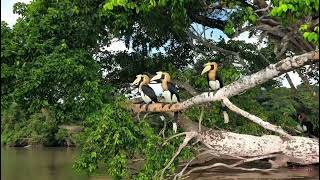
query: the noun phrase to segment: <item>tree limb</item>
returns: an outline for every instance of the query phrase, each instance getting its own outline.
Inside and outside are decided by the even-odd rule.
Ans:
[[[275,169],[266,169],[252,168],[248,168],[236,167],[232,165],[228,165],[224,163],[214,163],[214,164],[206,166],[204,166],[196,167],[187,172],[184,176],[186,176],[195,171],[203,170],[221,166],[224,167],[231,169],[234,169],[248,171],[257,171],[268,172],[273,170]]]
[[[193,97],[183,102],[173,104],[170,108],[167,106],[162,107],[161,103],[150,104],[148,110],[150,112],[170,112],[168,111],[175,112],[180,111],[191,107],[198,104],[209,102],[217,101],[221,101],[223,97],[231,97],[252,88],[280,75],[287,72],[292,70],[292,69],[301,67],[304,65],[314,63],[319,61],[319,51],[312,51],[307,53],[293,57],[289,57],[278,62],[279,63],[269,65],[269,66],[262,70],[249,76],[245,76],[234,82],[224,87],[216,92],[216,94],[210,93],[208,97],[208,93],[203,93],[199,95]],[[139,104],[134,104],[130,108],[136,113],[143,112],[147,111],[143,108],[139,108]]]
[[[278,127],[269,123],[269,122],[264,121],[258,117],[247,112],[239,108],[232,103],[230,102],[228,98],[223,98],[223,102],[228,108],[234,112],[243,116],[247,118],[257,124],[264,128],[264,129],[271,130],[271,131],[279,133],[279,134],[288,138],[292,138],[290,137],[292,136],[287,133],[279,126]]]
[[[190,9],[188,9],[187,12],[187,14],[192,21],[203,25],[206,26],[213,28],[215,28],[223,30],[225,26],[228,23],[225,21],[221,21],[223,20],[209,18],[205,16],[197,14],[198,13],[194,12]]]

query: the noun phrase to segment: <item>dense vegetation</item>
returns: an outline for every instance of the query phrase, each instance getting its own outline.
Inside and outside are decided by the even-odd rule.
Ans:
[[[254,4],[246,1],[198,1],[184,0],[180,1],[170,0],[131,1],[123,0],[63,0],[59,1],[47,0],[34,0],[31,4],[16,3],[13,11],[21,16],[12,28],[1,21],[1,145],[22,146],[29,144],[42,144],[48,146],[64,145],[67,139],[72,139],[83,151],[75,166],[93,172],[103,167],[115,178],[134,177],[140,179],[148,179],[158,176],[160,171],[173,155],[181,139],[172,140],[165,144],[163,138],[158,134],[163,125],[158,114],[151,114],[137,121],[137,117],[125,108],[126,100],[124,93],[136,75],[147,72],[152,74],[160,70],[170,72],[173,79],[191,84],[199,92],[207,90],[206,78],[199,75],[204,62],[215,61],[222,65],[220,69],[225,84],[229,84],[244,75],[249,75],[286,56],[285,52],[295,54],[315,49],[319,39],[319,25],[314,23],[319,14],[319,0],[273,0],[269,17],[290,34],[291,27],[304,39],[300,48],[292,41],[283,41],[289,38],[286,33],[283,38],[277,37],[271,31],[256,28],[261,24],[259,18],[267,15],[267,11],[254,11],[267,6],[259,6],[263,1],[254,1]],[[308,114],[307,118],[318,128],[319,112],[318,90],[319,86],[318,63],[297,71],[304,81],[296,88],[283,88],[279,80],[273,80],[231,99],[235,104],[267,121],[280,126],[291,133],[298,135],[293,129],[297,124],[296,113],[303,112]],[[212,103],[205,111],[203,124],[207,127],[216,127],[235,132],[257,135],[272,134],[259,126],[248,121],[244,118],[230,112],[230,119],[238,119],[227,124],[223,124],[219,103]],[[266,46],[262,48],[255,44],[249,44],[243,41],[219,39],[213,35],[219,32],[230,39],[237,34],[245,24],[251,34],[265,39]],[[112,52],[104,49],[115,39],[122,39],[131,51]],[[66,130],[58,128],[62,125],[83,125],[86,129],[78,136],[70,136]],[[189,159],[196,150],[195,146],[183,150],[179,157],[171,167],[171,173],[175,170],[178,160]],[[197,122],[202,107],[193,107],[184,113],[193,120]],[[135,171],[130,168],[131,159],[143,158],[144,162],[140,169]],[[182,100],[192,97],[186,90],[180,89]],[[174,134],[168,126],[166,136]],[[206,25],[207,30],[192,30]],[[192,43],[195,38],[199,43]],[[280,53],[283,48],[286,43],[284,52]]]

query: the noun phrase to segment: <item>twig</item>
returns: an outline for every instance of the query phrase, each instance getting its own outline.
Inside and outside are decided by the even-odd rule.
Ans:
[[[133,159],[130,161],[135,162],[140,161],[144,161],[146,159],[139,158],[141,159]]]
[[[181,178],[183,174],[183,173],[187,168],[191,162],[199,156],[199,155],[195,157],[190,160],[184,167],[181,171],[174,176],[174,180],[176,180],[177,177]]]
[[[214,163],[216,164],[206,166],[196,167],[187,172],[184,176],[186,176],[190,174],[195,171],[209,169],[216,167],[223,166],[221,167],[226,167],[226,168],[239,170],[250,171],[256,171],[269,172],[275,169],[264,169],[254,168],[250,168],[234,167],[233,165],[229,165],[222,163]]]
[[[143,118],[144,121],[147,116],[148,115],[151,113],[149,112],[145,114]]]
[[[263,159],[275,157],[279,155],[280,154],[270,154],[272,155],[267,155],[255,157],[246,159],[239,161],[236,163],[232,164],[233,167],[238,166],[244,163],[250,162]]]
[[[189,29],[188,33],[190,37],[199,41],[206,47],[211,49],[214,50],[218,51],[226,55],[233,55],[236,59],[240,61],[240,59],[239,52],[236,52],[229,50],[216,46],[211,43],[206,39],[204,39],[201,35],[196,32],[194,33],[190,30]],[[196,31],[193,27],[191,28],[195,31]],[[194,46],[193,43],[192,46]]]
[[[268,11],[271,6],[271,2],[267,7],[261,9],[255,10],[256,14],[258,12]]]
[[[178,149],[175,154],[169,162],[165,167],[165,168],[162,169],[160,179],[163,179],[163,177],[165,170],[169,168],[169,167],[175,159],[180,153],[183,148],[187,145],[190,140],[194,138],[197,134],[196,132],[187,132],[184,140],[182,144],[181,143]]]
[[[186,135],[190,132],[181,132],[183,133],[176,134],[172,136],[165,140],[164,144],[165,144],[170,140],[176,137],[184,135]]]
[[[209,150],[205,150],[205,151],[199,154],[193,158],[186,164],[185,165],[183,169],[178,173],[175,175],[174,179],[178,178],[177,177],[181,178],[183,176],[183,172],[185,171],[192,161],[193,161],[201,156],[206,154],[210,154],[217,158],[221,157],[219,156],[221,155],[217,155],[213,154],[214,151],[210,149]],[[236,159],[244,159],[240,157],[238,158]]]
[[[202,105],[201,115],[200,113],[199,120],[199,129],[198,127],[200,133],[201,131],[201,123],[203,119],[204,112],[204,108]]]

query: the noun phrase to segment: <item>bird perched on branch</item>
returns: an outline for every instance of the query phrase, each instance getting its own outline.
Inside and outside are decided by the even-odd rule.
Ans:
[[[171,107],[173,103],[181,102],[180,101],[180,100],[177,89],[173,83],[171,83],[171,78],[169,74],[170,73],[158,71],[160,72],[155,73],[158,74],[152,78],[151,81],[156,81],[160,79],[161,81],[161,85],[163,89],[163,91],[162,95],[164,98],[164,102],[169,103],[170,103],[169,108]],[[176,134],[177,130],[178,112],[174,112],[173,130]],[[163,107],[165,105],[164,103]]]
[[[308,136],[312,138],[313,137],[319,138],[319,129],[314,127],[314,126],[311,121],[307,119],[307,117],[306,113],[302,112],[300,112],[296,114],[296,117],[299,123],[299,124],[296,128],[300,131],[307,134]]]
[[[141,97],[146,105],[146,110],[147,110],[150,103],[156,103],[158,102],[157,97],[154,90],[148,85],[150,82],[150,78],[146,75],[142,75],[140,74],[136,76],[136,78],[133,83],[130,84],[133,86],[138,87],[138,90],[141,95]],[[143,104],[141,104],[140,107],[141,108]]]
[[[311,120],[312,114],[317,114],[316,115],[318,118],[319,116],[320,115],[315,113],[319,113],[318,112],[314,112],[315,108],[314,110],[308,107],[307,106],[307,105],[297,97],[293,97],[294,102],[293,105],[296,111],[296,112],[290,115],[291,117],[299,123],[296,128],[301,132],[305,133],[310,137],[314,137],[319,138],[319,128],[312,123]]]
[[[157,94],[154,89],[155,88],[158,92],[161,91],[162,93],[162,88],[160,91],[159,88],[155,87],[154,86],[154,88],[150,87],[150,79],[148,75],[140,75],[142,74],[138,75],[137,74],[136,78],[133,83],[130,84],[133,86],[138,87],[138,92],[140,93],[141,97],[146,105],[146,112],[148,109],[149,104],[154,103],[158,103]],[[164,126],[162,130],[160,132],[163,136],[164,138],[164,132],[166,128],[165,116],[160,116],[160,119],[164,122]],[[155,84],[158,82],[161,82],[161,80],[159,80],[154,82],[157,82],[152,84],[156,85]],[[140,109],[143,105],[144,104],[140,104]]]
[[[218,64],[215,62],[211,62],[204,64],[204,68],[201,73],[201,75],[205,74],[206,72],[207,76],[208,85],[209,87],[208,96],[210,96],[210,90],[217,91],[217,90],[222,88],[223,86],[223,82],[221,78],[218,73]],[[224,103],[222,103],[222,109],[224,118],[224,122],[227,123],[229,122],[229,116],[228,116],[226,107]]]

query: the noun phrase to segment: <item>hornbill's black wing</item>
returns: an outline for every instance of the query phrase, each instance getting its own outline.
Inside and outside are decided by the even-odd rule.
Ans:
[[[157,97],[154,91],[151,87],[146,85],[142,85],[141,88],[141,89],[145,95],[147,95],[152,101],[156,103],[158,102]]]
[[[206,76],[208,85],[210,88],[209,81],[210,81],[209,78],[209,73],[206,74]]]
[[[175,94],[177,98],[178,102],[180,102],[180,98],[178,94],[178,92],[174,84],[170,82],[168,82],[168,89],[171,93],[171,95],[172,97],[174,93]]]
[[[222,77],[218,74],[217,73],[216,78],[219,82],[220,84],[220,88],[224,87],[223,86],[223,82]]]
[[[304,127],[305,125],[307,129],[307,132],[309,136],[312,135],[316,137],[319,137],[319,133],[318,130],[315,130],[313,125],[312,122],[308,121],[304,121],[301,123]]]

